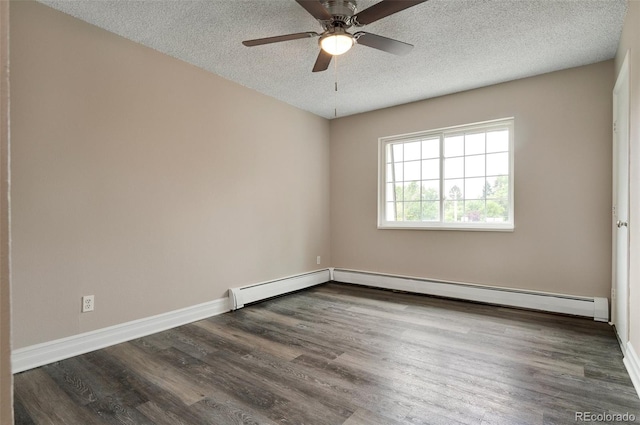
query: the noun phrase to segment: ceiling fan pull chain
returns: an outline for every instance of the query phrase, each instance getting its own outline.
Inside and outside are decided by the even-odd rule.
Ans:
[[[337,114],[338,92],[338,57],[335,57],[334,64],[335,85],[334,86],[334,118],[337,118],[338,114]]]

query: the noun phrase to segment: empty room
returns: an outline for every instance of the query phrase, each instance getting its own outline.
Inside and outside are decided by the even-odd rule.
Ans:
[[[640,217],[640,0],[0,0],[0,424],[319,425],[640,423]]]

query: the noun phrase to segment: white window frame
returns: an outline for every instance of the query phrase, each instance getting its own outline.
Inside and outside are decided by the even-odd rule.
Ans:
[[[513,231],[515,227],[514,212],[514,117],[443,128],[419,132],[379,138],[378,151],[379,166],[378,179],[378,229],[448,230],[497,231]],[[509,128],[509,178],[508,203],[509,209],[508,220],[503,222],[444,222],[444,216],[444,145],[444,140],[446,136],[457,133],[465,133],[480,130],[489,131],[493,128]],[[439,200],[440,216],[440,221],[386,221],[386,174],[387,170],[386,147],[391,144],[398,143],[403,143],[434,138],[440,138],[440,165],[439,170],[440,196]]]

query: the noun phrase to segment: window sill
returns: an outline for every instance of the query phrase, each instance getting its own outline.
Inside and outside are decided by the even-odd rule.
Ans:
[[[400,224],[396,223],[389,223],[387,224],[379,224],[377,228],[380,230],[436,230],[459,231],[508,232],[515,232],[515,225],[511,223],[504,223],[500,225],[469,225],[467,224],[463,225],[441,224],[417,225],[413,223]]]

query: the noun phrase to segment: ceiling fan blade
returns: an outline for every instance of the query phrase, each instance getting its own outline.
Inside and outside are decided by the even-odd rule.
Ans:
[[[356,26],[361,26],[366,25],[416,5],[428,1],[426,0],[383,0],[378,3],[354,15],[353,20]]]
[[[332,16],[326,8],[317,0],[296,0],[296,2],[302,6],[309,13],[316,19],[321,20],[331,20]]]
[[[293,40],[305,38],[316,37],[320,35],[315,32],[304,32],[302,33],[298,33],[278,36],[256,39],[243,41],[242,44],[249,47],[267,44],[280,42]]]
[[[321,49],[318,56],[314,66],[313,68],[313,72],[317,72],[324,71],[328,68],[332,59],[332,55],[328,53]]]
[[[353,35],[358,44],[364,45],[370,47],[390,53],[398,55],[402,55],[406,54],[412,50],[413,45],[378,35],[365,32],[358,32]]]

